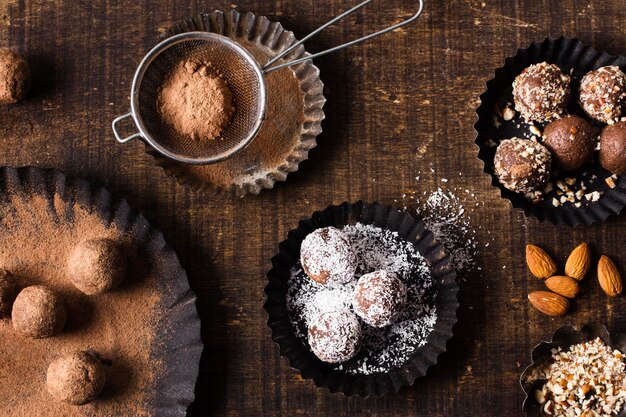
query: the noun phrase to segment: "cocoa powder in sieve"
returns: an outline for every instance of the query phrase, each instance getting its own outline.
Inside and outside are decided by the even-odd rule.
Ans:
[[[39,284],[47,285],[64,296],[68,309],[67,325],[62,333],[49,339],[31,340],[20,337],[12,328],[10,319],[0,319],[0,415],[16,417],[129,416],[153,416],[149,405],[160,366],[150,355],[155,336],[160,296],[156,284],[159,271],[147,268],[147,263],[139,258],[134,236],[122,230],[118,224],[105,222],[98,213],[77,203],[70,203],[57,194],[53,200],[36,193],[25,193],[7,190],[0,197],[0,266],[16,275],[20,287]],[[87,296],[74,287],[66,276],[67,256],[82,239],[107,238],[119,242],[129,259],[129,277],[117,290],[95,296]],[[49,364],[59,356],[75,350],[94,350],[111,365],[106,367],[107,383],[99,398],[92,403],[78,407],[54,401],[46,389],[46,374]]]
[[[193,139],[210,140],[218,138],[230,121],[235,111],[232,92],[222,76],[212,68],[210,64],[191,59],[180,62],[166,79],[159,92],[157,107],[163,121],[174,128],[179,134]]]

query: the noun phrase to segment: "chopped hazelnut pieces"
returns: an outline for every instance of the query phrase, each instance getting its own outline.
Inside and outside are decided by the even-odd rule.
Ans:
[[[546,380],[542,388],[534,391],[534,397],[541,406],[543,416],[552,416],[577,417],[581,416],[608,417],[618,414],[622,409],[626,400],[626,365],[623,360],[623,355],[619,350],[614,350],[605,344],[599,337],[590,341],[571,346],[568,350],[553,349],[551,359],[544,368],[538,370],[537,379]]]

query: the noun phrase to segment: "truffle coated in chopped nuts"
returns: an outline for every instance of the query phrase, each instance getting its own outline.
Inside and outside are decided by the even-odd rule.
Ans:
[[[375,327],[385,327],[393,323],[402,312],[406,304],[407,298],[407,290],[403,282],[394,275],[382,270],[366,274],[359,279],[354,291],[352,304],[356,314],[368,324]]]
[[[46,386],[49,393],[56,401],[63,402],[74,405],[83,405],[93,401],[101,393],[106,381],[106,373],[100,361],[89,352],[77,351],[57,358],[48,367],[46,378]]]
[[[19,102],[25,98],[31,83],[31,75],[29,67],[25,60],[17,54],[6,48],[0,48],[0,104],[13,104]]]
[[[577,116],[570,115],[554,121],[548,124],[545,128],[543,134],[543,144],[551,151],[555,166],[565,171],[573,170],[582,166],[592,159],[594,153],[596,140],[593,129],[588,122]]]
[[[562,72],[556,65],[543,62],[531,65],[522,71],[515,79],[513,83],[513,95],[515,108],[526,121],[536,121],[540,122],[553,120],[565,113],[570,96],[570,77]]]
[[[23,336],[33,338],[44,338],[51,337],[61,332],[65,325],[67,313],[64,300],[54,291],[44,286],[38,285],[27,287],[20,291],[14,302],[12,309],[12,321],[14,330]]]
[[[621,116],[626,98],[626,75],[616,66],[606,66],[587,73],[581,80],[579,102],[584,111],[592,118],[601,122],[607,123],[617,119]]]
[[[5,318],[10,316],[13,303],[19,291],[19,289],[15,277],[9,272],[3,269],[0,269],[0,318]]]
[[[127,273],[127,260],[119,246],[115,241],[108,239],[93,239],[83,241],[76,246],[70,255],[68,262],[68,274],[71,281],[76,287],[84,293],[90,295],[103,293],[111,290],[117,287],[124,279]]]
[[[311,321],[308,327],[308,342],[313,353],[321,360],[328,363],[340,363],[345,362],[354,357],[358,352],[360,347],[361,331],[361,327],[356,315],[348,310],[341,310],[323,313]]]
[[[606,126],[602,131],[600,137],[600,142],[599,159],[601,166],[614,174],[621,175],[626,173],[626,122],[619,122],[612,125]]]
[[[514,192],[525,193],[541,190],[550,177],[551,167],[551,156],[549,150],[540,143],[529,140],[516,138],[504,140],[499,144],[495,154],[494,161],[495,175],[504,187]]]
[[[314,231],[306,236],[301,246],[301,263],[304,270],[311,279],[323,285],[334,286],[341,285],[349,282],[354,279],[354,275],[357,265],[357,261],[355,253],[349,238],[344,232],[334,227],[326,227]]]

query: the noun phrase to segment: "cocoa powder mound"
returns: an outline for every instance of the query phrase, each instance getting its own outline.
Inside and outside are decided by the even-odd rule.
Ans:
[[[182,176],[192,178],[198,181],[227,186],[234,183],[238,184],[248,182],[257,177],[264,178],[267,172],[271,172],[277,167],[286,162],[288,156],[299,143],[304,121],[304,94],[297,76],[290,68],[286,68],[266,74],[267,98],[266,116],[257,136],[247,147],[232,157],[224,161],[209,165],[200,165],[176,164],[176,171]],[[263,45],[238,37],[237,42],[247,49],[259,62],[266,62],[269,58],[274,56],[275,52]]]
[[[232,92],[224,79],[208,63],[195,60],[185,60],[178,64],[165,80],[164,85],[160,88],[157,107],[163,121],[174,128],[179,134],[195,140],[212,140],[218,138],[229,123],[235,111]]]
[[[53,201],[39,194],[7,191],[0,198],[0,265],[15,275],[20,287],[43,284],[62,294],[67,304],[68,311],[67,324],[62,333],[49,339],[35,340],[24,339],[13,330],[10,319],[0,319],[0,415],[16,417],[129,416],[152,416],[150,403],[157,377],[161,371],[161,363],[150,357],[157,327],[160,296],[156,284],[159,271],[145,266],[154,260],[140,260],[134,237],[114,222],[110,224],[94,211],[56,195]],[[82,240],[96,238],[106,238],[118,241],[129,258],[129,277],[117,290],[95,296],[87,296],[73,286],[66,275],[67,258],[72,249]],[[54,401],[46,389],[46,374],[49,364],[56,358],[75,350],[96,351],[111,366],[106,366],[107,382],[99,398],[92,403],[79,407]]]

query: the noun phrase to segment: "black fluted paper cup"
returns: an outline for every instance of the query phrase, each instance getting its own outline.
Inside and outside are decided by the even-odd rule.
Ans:
[[[569,202],[558,206],[553,205],[553,198],[561,198],[555,194],[558,187],[547,194],[542,201],[534,203],[521,194],[506,189],[498,180],[494,173],[494,157],[497,143],[501,140],[516,137],[522,138],[529,137],[529,127],[517,113],[512,120],[506,121],[498,117],[498,123],[494,123],[494,118],[501,109],[508,107],[513,108],[512,84],[515,78],[528,66],[545,61],[556,65],[565,73],[571,75],[571,96],[568,107],[568,113],[580,116],[590,121],[578,104],[578,88],[582,77],[589,71],[608,65],[616,65],[626,72],[626,57],[599,52],[576,39],[561,37],[557,39],[550,38],[538,43],[533,43],[527,48],[519,49],[515,55],[506,59],[504,66],[495,70],[495,77],[487,82],[487,89],[480,97],[480,105],[477,110],[478,120],[474,126],[477,136],[475,142],[479,149],[479,158],[484,164],[484,172],[492,176],[492,185],[499,188],[502,198],[509,200],[514,208],[522,209],[526,216],[533,216],[542,221],[547,220],[558,225],[565,224],[570,226],[587,225],[605,220],[611,215],[618,215],[626,204],[626,178],[622,176],[615,180],[616,186],[612,189],[603,181],[612,174],[601,167],[599,163],[592,162],[581,168],[572,172],[560,174],[558,178],[570,177],[584,180],[586,185],[595,175],[596,179],[587,187],[586,194],[595,191],[603,194],[597,202],[582,197],[580,208]],[[535,123],[542,131],[545,124]]]
[[[538,344],[532,351],[532,363],[523,372],[520,378],[520,384],[526,395],[522,408],[525,415],[529,417],[541,417],[541,407],[535,398],[534,391],[541,388],[545,380],[535,380],[533,375],[540,367],[545,366],[552,356],[552,349],[559,348],[565,350],[574,345],[600,338],[607,345],[622,352],[626,352],[626,334],[611,334],[604,325],[598,324],[590,324],[583,326],[579,331],[571,326],[564,326],[556,330],[551,341],[545,341]],[[626,410],[623,409],[617,416],[620,417],[626,417]]]
[[[439,355],[445,351],[447,342],[453,336],[453,327],[457,320],[456,313],[459,305],[457,297],[458,287],[455,278],[455,273],[443,248],[435,239],[433,233],[425,229],[423,224],[406,213],[389,206],[359,202],[352,204],[347,202],[314,213],[310,219],[301,221],[298,228],[289,232],[288,238],[279,245],[279,253],[271,259],[273,267],[268,274],[268,283],[265,289],[267,299],[264,307],[268,315],[268,325],[271,329],[273,340],[279,345],[281,354],[287,358],[291,366],[300,372],[304,379],[312,379],[317,387],[327,387],[332,393],[341,392],[348,396],[358,395],[362,397],[397,392],[402,386],[411,386],[417,378],[424,376],[429,368],[437,363]],[[423,345],[415,349],[404,363],[387,371],[368,374],[347,373],[345,368],[323,362],[314,355],[305,340],[296,336],[296,328],[288,312],[287,299],[291,270],[299,261],[301,243],[306,236],[316,229],[329,226],[341,227],[357,223],[376,226],[381,229],[397,233],[398,239],[409,242],[424,259],[429,268],[435,291],[434,302],[437,313],[435,322]]]
[[[149,319],[138,326],[152,329],[150,338],[145,347],[149,349],[147,360],[138,363],[137,367],[153,373],[142,388],[146,395],[146,412],[151,416],[182,417],[187,414],[187,409],[194,399],[195,384],[199,373],[199,364],[203,346],[200,337],[200,320],[195,306],[196,296],[190,288],[186,273],[173,249],[167,245],[161,232],[156,229],[139,213],[130,207],[126,200],[114,195],[103,188],[94,186],[84,180],[68,178],[58,170],[27,167],[18,169],[2,167],[0,171],[0,203],[7,208],[3,221],[20,230],[22,222],[31,220],[28,214],[19,215],[10,210],[15,201],[23,201],[29,204],[36,200],[44,203],[50,221],[60,229],[68,222],[88,216],[98,219],[107,229],[113,229],[129,259],[129,280],[114,292],[130,291],[119,297],[132,297],[139,307],[147,303],[145,298],[157,295],[159,299],[150,310]],[[125,365],[112,360],[112,367],[120,365],[118,375],[137,377]],[[129,409],[125,415],[136,414],[137,403],[119,405]],[[119,342],[115,349],[119,350],[124,341],[132,336],[125,334],[116,334]],[[124,400],[113,396],[113,401],[119,402]],[[127,349],[134,355],[132,346]],[[128,313],[116,311],[115,315]],[[42,262],[34,258],[32,262]],[[135,289],[141,285],[141,291]],[[39,236],[44,239],[52,237]]]

